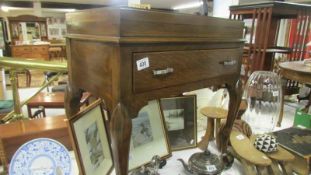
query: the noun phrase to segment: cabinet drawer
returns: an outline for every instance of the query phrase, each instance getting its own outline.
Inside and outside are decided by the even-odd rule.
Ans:
[[[156,52],[136,53],[133,54],[133,88],[135,92],[141,92],[173,86],[185,84],[186,83],[199,81],[211,78],[219,77],[223,75],[238,74],[240,73],[240,65],[241,49],[228,49],[206,50],[177,51]],[[137,61],[141,60],[144,58],[148,58],[149,62],[149,67],[138,71],[137,65]]]
[[[48,51],[48,47],[44,46],[33,46],[32,49],[33,52],[47,53]]]
[[[32,49],[31,51],[31,47],[26,47],[28,46],[24,47],[14,47],[12,48],[12,52],[13,56],[17,54],[24,54],[31,53]]]

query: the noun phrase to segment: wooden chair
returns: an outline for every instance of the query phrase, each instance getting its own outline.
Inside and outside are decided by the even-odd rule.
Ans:
[[[31,74],[29,70],[27,69],[18,69],[20,70],[16,70],[17,78],[17,87],[20,87],[18,76],[21,75],[25,75],[26,79],[26,87],[30,87],[31,83]]]
[[[35,119],[41,118],[45,118],[46,117],[45,108],[43,106],[39,106],[39,109],[36,111],[34,113],[30,118]]]

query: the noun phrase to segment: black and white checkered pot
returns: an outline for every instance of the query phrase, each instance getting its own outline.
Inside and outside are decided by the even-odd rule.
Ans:
[[[277,150],[277,146],[278,144],[275,137],[270,135],[264,134],[262,135],[257,136],[255,140],[254,145],[256,148],[257,149],[263,152],[272,152]]]

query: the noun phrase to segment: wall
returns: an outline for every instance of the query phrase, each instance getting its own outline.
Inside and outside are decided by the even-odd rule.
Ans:
[[[176,12],[182,13],[191,14],[203,14],[203,6],[200,6],[200,7],[185,9],[183,9]],[[213,2],[208,1],[208,16],[213,16]]]
[[[0,17],[4,17],[4,18],[13,16],[11,17],[22,15],[35,15],[33,10],[31,9],[26,9],[24,10],[11,10],[8,12],[2,12],[4,11],[0,10]],[[43,10],[41,18],[42,17],[64,17],[65,15],[65,13],[63,12],[54,12],[44,11]]]
[[[214,0],[213,15],[213,16],[218,17],[225,18],[229,18],[230,12],[229,7],[232,5],[238,5],[239,1],[240,0]]]

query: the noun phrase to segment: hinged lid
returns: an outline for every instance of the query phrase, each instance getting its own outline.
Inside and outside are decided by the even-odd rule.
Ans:
[[[98,40],[110,42],[166,42],[170,41],[177,42],[199,42],[215,41],[220,42],[244,42],[241,40],[242,36],[243,22],[233,20],[211,17],[185,14],[170,12],[124,8],[117,8],[107,7],[105,8],[91,9],[82,11],[78,11],[66,14],[67,29],[69,38],[88,38],[92,40]]]

